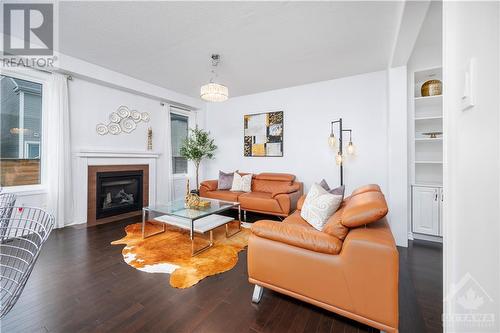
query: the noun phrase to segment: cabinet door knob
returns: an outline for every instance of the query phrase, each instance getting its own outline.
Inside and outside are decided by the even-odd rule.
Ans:
[[[436,190],[435,195],[435,201],[439,200],[438,199],[438,194]]]

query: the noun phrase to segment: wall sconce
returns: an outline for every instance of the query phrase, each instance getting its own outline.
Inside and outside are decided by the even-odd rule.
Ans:
[[[352,141],[352,129],[343,129],[342,117],[337,120],[331,122],[331,132],[328,141],[329,146],[333,149],[335,149],[337,145],[336,138],[334,132],[334,124],[339,124],[339,133],[338,138],[339,144],[339,148],[335,157],[336,164],[340,166],[340,185],[344,185],[343,174],[343,163],[345,159],[343,155],[343,132],[349,132],[349,142],[346,149],[346,154],[353,155],[355,151],[355,148]]]

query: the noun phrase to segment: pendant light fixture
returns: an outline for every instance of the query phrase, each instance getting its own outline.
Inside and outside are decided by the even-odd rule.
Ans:
[[[202,86],[200,90],[200,97],[204,100],[211,102],[222,102],[227,100],[229,95],[228,94],[228,88],[225,86],[214,81],[217,79],[217,75],[216,70],[218,65],[220,61],[220,54],[212,54],[211,58],[212,64],[212,69],[211,71],[212,75],[209,83]]]

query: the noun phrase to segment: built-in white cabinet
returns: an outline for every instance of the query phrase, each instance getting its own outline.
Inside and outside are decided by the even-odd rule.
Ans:
[[[411,207],[411,232],[410,239],[415,238],[441,242],[442,230],[442,213],[443,193],[442,189],[443,179],[443,95],[427,96],[422,96],[421,87],[428,80],[442,80],[442,67],[418,70],[411,73],[410,82],[410,100],[409,132],[410,170],[411,178],[410,183],[412,196]]]
[[[412,229],[413,233],[435,236],[441,236],[442,212],[442,188],[437,187],[417,186],[412,186]]]

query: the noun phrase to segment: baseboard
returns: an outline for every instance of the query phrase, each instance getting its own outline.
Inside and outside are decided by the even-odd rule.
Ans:
[[[422,240],[434,242],[443,243],[443,241],[442,237],[438,236],[427,235],[415,233],[413,233],[413,239],[418,240]]]

